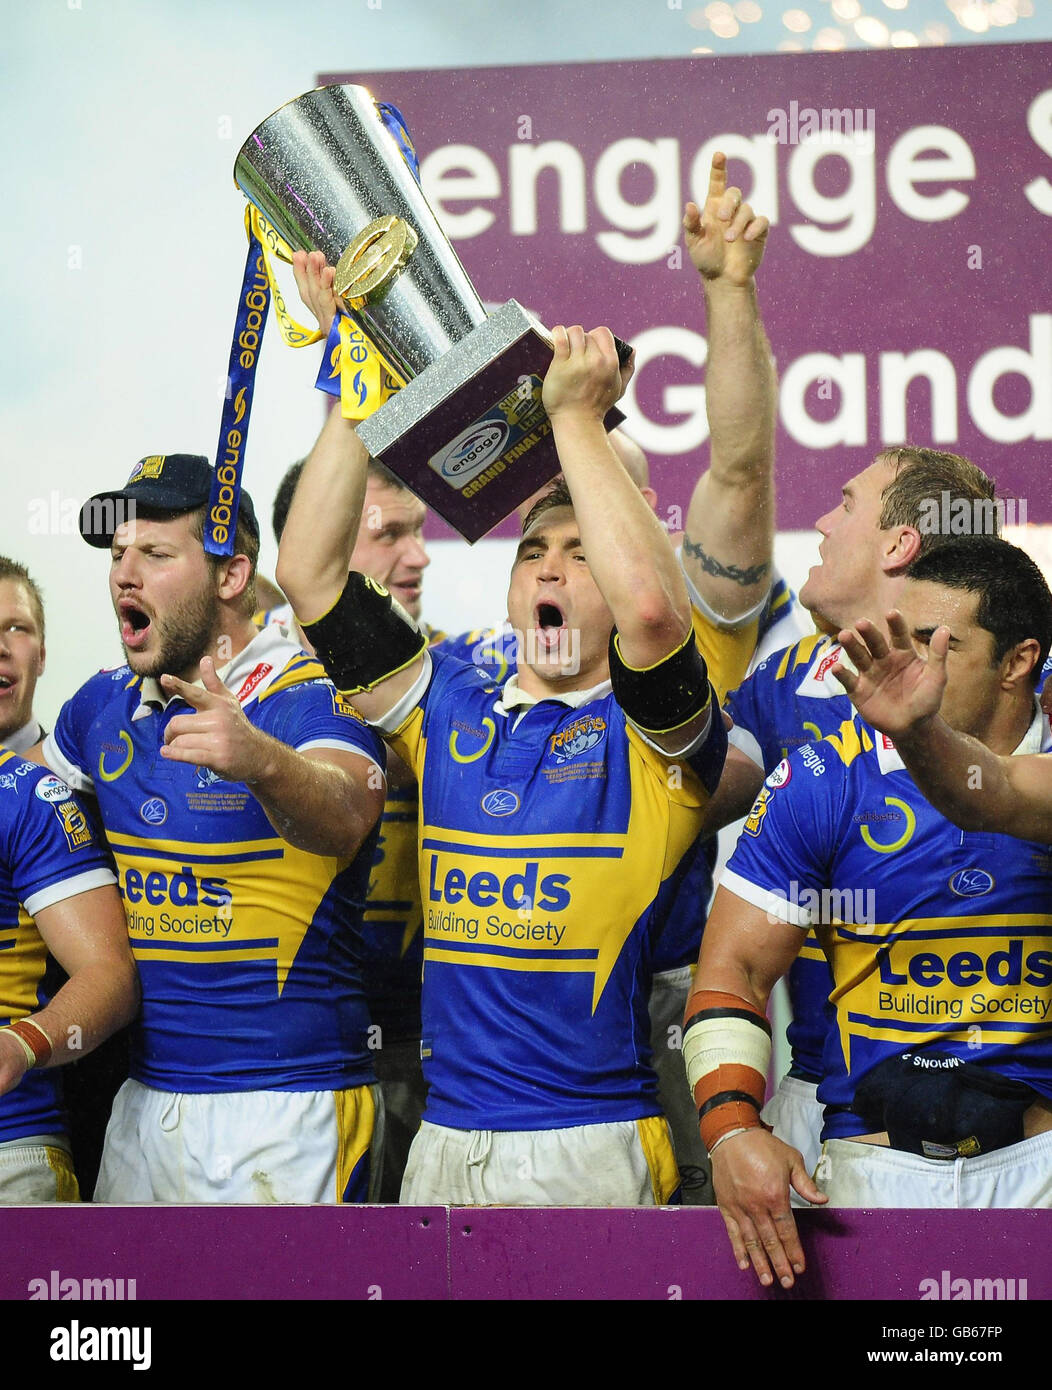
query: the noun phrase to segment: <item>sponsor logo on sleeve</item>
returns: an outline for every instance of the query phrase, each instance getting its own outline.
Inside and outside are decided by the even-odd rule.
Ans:
[[[766,779],[765,786],[775,789],[785,786],[790,782],[792,775],[791,765],[787,759],[782,759],[780,763],[775,767]]]
[[[61,779],[53,775],[49,775],[42,778],[35,788],[35,795],[43,801],[52,804],[66,801],[71,798],[72,792],[69,786]]]

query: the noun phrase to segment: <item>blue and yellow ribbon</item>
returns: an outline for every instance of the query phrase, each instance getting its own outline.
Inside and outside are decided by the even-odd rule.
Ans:
[[[203,544],[207,553],[228,556],[233,554],[242,483],[242,473],[258,362],[271,298],[284,341],[295,348],[320,340],[320,331],[311,332],[289,316],[273,273],[272,253],[284,243],[251,204],[246,210],[245,223],[249,244],[230,352],[226,390],[216,454],[216,466],[204,525]]]

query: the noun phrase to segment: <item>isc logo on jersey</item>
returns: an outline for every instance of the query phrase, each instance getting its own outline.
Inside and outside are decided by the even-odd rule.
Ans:
[[[570,875],[562,873],[547,874],[540,879],[540,864],[528,861],[521,873],[503,874],[489,870],[482,870],[469,876],[460,867],[451,867],[443,873],[440,869],[438,855],[433,855],[430,863],[429,900],[434,903],[458,904],[465,901],[477,907],[493,906],[500,902],[509,910],[531,910],[535,906],[542,911],[562,911],[569,907],[572,895],[566,886],[570,883]]]
[[[992,891],[995,885],[995,880],[987,871],[974,868],[957,871],[948,881],[948,885],[954,894],[961,897],[974,897],[986,895]]]

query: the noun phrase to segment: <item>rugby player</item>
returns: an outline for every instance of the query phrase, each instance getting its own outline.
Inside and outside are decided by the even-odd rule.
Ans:
[[[110,864],[73,792],[63,781],[9,750],[0,750],[0,948],[5,950],[0,995],[0,1204],[79,1200],[57,1066],[79,1060],[132,1018],[139,1004],[138,981],[128,942],[125,917]],[[67,973],[66,983],[49,997],[43,981],[49,952]],[[42,635],[29,606],[15,629],[21,633],[26,618],[38,646]],[[9,640],[8,651],[20,649]]]
[[[0,556],[0,744],[14,752],[23,753],[43,738],[44,732],[34,715],[33,706],[36,685],[45,668],[45,618],[41,593],[25,567],[12,559]]]
[[[755,279],[766,245],[768,219],[756,216],[739,189],[727,186],[725,155],[713,155],[705,204],[687,204],[684,218],[685,244],[704,291],[707,348],[705,400],[710,436],[709,465],[693,487],[683,535],[670,536],[682,566],[699,638],[711,651],[714,632],[726,658],[708,661],[710,676],[719,698],[771,653],[809,633],[810,625],[784,580],[773,570],[774,452],[777,382],[759,311]],[[708,1160],[699,1137],[696,1113],[682,1079],[681,1024],[712,886],[711,868],[716,856],[715,840],[697,844],[655,951],[651,1002],[651,1042],[663,1109],[671,1125],[686,1205],[713,1202]],[[472,659],[503,681],[515,662],[515,635],[507,628],[468,635]],[[655,513],[661,513],[643,450],[620,428],[608,438],[623,465]],[[540,490],[519,508],[520,524],[547,489]]]
[[[953,650],[950,630],[940,627],[918,650],[901,613],[893,609],[886,617],[891,643],[873,623],[862,620],[839,635],[842,649],[857,669],[842,667],[837,674],[867,722],[892,737],[899,754],[925,796],[951,821],[965,831],[994,831],[1029,839],[1052,842],[1052,761],[1046,756],[1005,757],[949,724],[940,710],[946,689],[948,654]],[[1050,684],[1045,682],[1046,707]]]
[[[717,1196],[739,1265],[788,1287],[804,1263],[788,1201],[791,1186],[808,1201],[861,1207],[1052,1206],[1052,915],[1048,911],[1052,864],[1048,843],[986,835],[965,837],[923,800],[894,746],[855,716],[835,734],[796,749],[769,776],[721,881],[708,922],[685,1027],[684,1056],[712,1159]],[[944,720],[1001,756],[1027,755],[1050,746],[1049,728],[1034,693],[1052,639],[1052,598],[1038,568],[1024,552],[994,537],[951,540],[915,562],[902,590],[902,620],[914,643],[927,644],[940,626],[949,629]],[[770,1049],[765,1009],[771,987],[792,962],[813,926],[833,972],[836,1029],[827,1041],[818,1096],[825,1109],[823,1158],[812,1182],[799,1152],[765,1130],[759,1121]]]
[[[311,456],[297,489],[278,562],[278,579],[335,680],[416,771],[421,788],[420,888],[425,904],[423,1039],[429,1093],[424,1122],[411,1152],[401,1197],[406,1203],[644,1205],[667,1202],[678,1187],[678,1173],[647,1055],[647,1002],[653,935],[722,763],[725,735],[693,637],[687,589],[667,536],[609,446],[602,419],[624,389],[610,332],[558,328],[543,395],[569,491],[544,498],[528,520],[512,573],[507,610],[513,626],[527,636],[515,673],[500,690],[473,668],[435,650],[382,590],[346,568],[356,530],[368,459],[349,427],[343,455]]]
[[[714,156],[705,206],[688,203],[684,216],[685,243],[704,290],[707,323],[706,406],[711,436],[710,465],[693,489],[679,555],[698,630],[709,660],[709,673],[720,700],[762,656],[798,638],[808,628],[785,582],[771,571],[774,505],[773,446],[777,391],[772,360],[759,314],[754,278],[766,243],[767,219],[755,216],[737,188],[727,188],[725,155]],[[695,846],[655,951],[651,1005],[652,1045],[662,1105],[672,1127],[686,1203],[712,1201],[706,1154],[699,1140],[696,1116],[685,1088],[679,1047],[682,1017],[709,897],[715,844]],[[365,542],[367,526],[387,521],[389,508],[381,505],[376,481],[387,473],[371,459],[361,526],[350,566],[384,582],[415,619],[420,614],[397,588],[402,566],[392,566],[390,555]],[[507,624],[446,639],[445,649],[474,662],[501,684],[516,666],[517,636]],[[321,255],[294,257],[298,288],[327,334],[336,307]],[[621,430],[613,430],[608,441],[650,507],[658,511],[644,452]],[[397,899],[418,898],[402,886],[399,892],[380,893],[376,914],[370,909],[365,920],[390,916]],[[540,489],[519,508],[520,524],[552,485]],[[283,525],[292,491],[283,486],[275,506]],[[383,838],[395,839],[401,826],[385,812]],[[377,867],[377,888],[392,882],[386,857]],[[412,806],[399,806],[402,827]],[[339,433],[338,418],[326,427]]]
[[[942,496],[984,501],[994,497],[994,484],[978,467],[958,455],[909,446],[881,452],[872,464],[843,485],[840,503],[815,521],[822,538],[818,558],[799,594],[801,602],[809,609],[819,632],[766,659],[729,698],[725,705],[734,722],[723,779],[706,813],[706,824],[714,831],[747,815],[767,776],[792,749],[838,731],[853,718],[854,709],[834,670],[842,654],[834,634],[861,613],[876,617],[901,600],[909,564],[952,538],[925,527],[927,501]],[[826,960],[816,939],[807,939],[787,976],[793,1017],[788,1033],[793,1063],[763,1113],[777,1135],[803,1153],[810,1172],[819,1158],[822,1109],[815,1097],[831,1015],[827,1002],[832,984]]]
[[[23,564],[0,556],[0,745],[24,755],[47,734],[34,712],[35,688],[45,666],[45,613],[41,592]],[[66,1122],[65,1136],[81,1194],[89,1199],[96,1180],[105,1127],[114,1095],[127,1075],[127,1036],[123,1029],[111,1034],[98,1048],[76,1057],[63,1074],[62,1085]],[[39,987],[45,996],[55,995],[67,978],[53,953]]]
[[[112,1202],[333,1202],[365,1199],[376,1176],[369,1156],[380,1127],[354,935],[383,799],[382,745],[339,698],[319,665],[276,627],[259,632],[252,623],[258,530],[251,499],[242,492],[234,555],[212,558],[201,540],[214,470],[201,456],[169,455],[142,459],[123,488],[90,498],[80,516],[85,541],[110,550],[110,589],[127,665],[93,676],[67,704],[39,752],[48,765],[95,798],[119,869],[131,942],[143,983],[143,1015],[133,1040],[131,1074],[113,1105],[95,1200]]]

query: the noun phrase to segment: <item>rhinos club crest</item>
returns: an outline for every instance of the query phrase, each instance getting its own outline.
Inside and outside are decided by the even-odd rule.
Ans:
[[[586,716],[576,720],[553,735],[550,741],[549,756],[553,757],[556,765],[562,765],[596,748],[605,738],[607,730],[606,720],[598,716]]]

